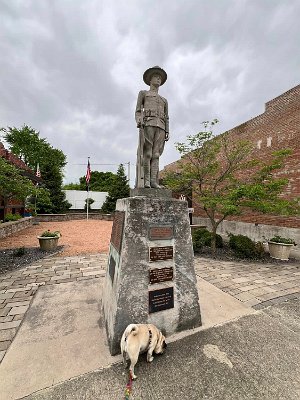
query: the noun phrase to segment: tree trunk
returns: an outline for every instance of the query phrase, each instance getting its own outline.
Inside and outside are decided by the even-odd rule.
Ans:
[[[212,225],[212,229],[211,248],[212,254],[215,258],[216,254],[216,235],[217,225],[213,224]]]

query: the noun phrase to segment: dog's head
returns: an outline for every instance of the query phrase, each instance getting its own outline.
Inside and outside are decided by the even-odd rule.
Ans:
[[[165,349],[167,346],[165,339],[166,339],[164,335],[160,332],[159,335],[156,346],[155,347],[154,352],[157,354],[163,354]]]

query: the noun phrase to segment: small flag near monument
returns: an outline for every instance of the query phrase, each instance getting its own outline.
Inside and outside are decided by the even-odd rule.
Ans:
[[[86,174],[86,190],[89,191],[89,184],[91,176],[90,162],[88,157],[87,171]]]

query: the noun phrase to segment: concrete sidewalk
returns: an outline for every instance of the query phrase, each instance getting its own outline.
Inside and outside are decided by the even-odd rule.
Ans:
[[[299,319],[300,305],[299,300],[291,300],[279,305],[271,306],[268,310],[277,316],[270,316],[265,312],[243,317],[236,321],[202,331],[170,344],[163,356],[156,357],[151,365],[142,357],[136,368],[138,378],[133,384],[132,400],[142,399],[149,400],[173,400],[298,400],[300,396],[300,353],[299,338],[300,328]],[[124,398],[124,391],[128,375],[124,375],[123,365],[117,364],[111,367],[91,372],[25,397],[26,400],[118,400]],[[286,327],[279,315],[289,315],[290,325]]]
[[[69,388],[62,392],[65,397],[53,397],[59,399],[93,399],[92,394],[104,399],[122,398],[122,388],[126,383],[126,377],[121,374],[125,371],[119,365],[111,367],[113,363],[119,363],[120,357],[111,357],[106,346],[106,337],[101,320],[101,291],[107,256],[102,255],[62,258],[51,258],[1,278],[2,316],[9,319],[0,321],[0,338],[6,347],[3,352],[7,351],[0,367],[0,392],[4,399],[18,399],[30,394],[58,384],[57,391],[52,392],[48,390],[38,398],[51,399],[50,394],[56,396],[62,387]],[[254,290],[253,285],[263,285],[259,289],[291,282],[297,290],[284,296],[275,297],[282,290],[275,290],[268,292],[274,296],[267,301],[283,301],[293,294],[295,298],[300,291],[299,277],[299,268],[271,268],[272,266],[256,266],[252,264],[239,264],[219,262],[196,258],[196,268],[201,308],[204,326],[192,332],[182,333],[168,338],[169,345],[167,354],[156,359],[154,364],[141,363],[141,369],[145,368],[148,375],[156,377],[156,365],[170,371],[160,370],[160,376],[167,376],[183,355],[180,356],[182,343],[190,343],[190,349],[183,349],[191,356],[181,364],[182,376],[172,372],[189,386],[193,383],[194,368],[199,368],[199,374],[206,376],[206,372],[198,364],[203,362],[203,355],[210,360],[216,359],[221,364],[234,365],[227,353],[232,343],[234,352],[241,353],[240,345],[245,345],[238,342],[229,343],[226,352],[221,348],[226,345],[226,337],[221,347],[212,341],[202,348],[199,354],[195,352],[204,333],[215,332],[212,328],[227,331],[226,325],[230,326],[234,334],[250,341],[260,340],[260,347],[265,341],[278,359],[281,353],[277,336],[275,346],[268,344],[268,337],[273,336],[278,324],[274,320],[278,314],[268,315],[259,313],[249,306],[248,300],[244,299],[246,304],[233,296],[234,289],[236,297],[243,293]],[[286,335],[285,330],[293,330],[295,323],[285,318],[286,327],[280,322],[281,342],[285,343],[286,337],[299,350],[299,331],[298,342],[291,332]],[[138,389],[134,398],[172,398],[166,397],[151,397],[150,388],[145,395]],[[76,397],[82,391],[74,392],[77,381],[88,391],[81,397]],[[102,383],[110,392],[102,391],[109,397],[102,397],[100,386],[95,383],[94,379]],[[167,389],[172,382],[166,382],[160,390],[167,396]],[[96,391],[89,391],[84,382],[89,382]],[[201,278],[204,274],[214,285]],[[263,299],[254,305],[265,304]],[[164,360],[170,359],[167,369]],[[116,388],[111,383],[111,378],[116,382]],[[173,398],[200,398],[179,396]],[[21,325],[14,340],[17,326]],[[266,353],[270,361],[274,364],[274,360]],[[261,341],[260,335],[265,335],[265,339]],[[297,371],[298,365],[295,361],[294,366]],[[83,376],[71,381],[75,376]],[[190,339],[184,337],[193,334]],[[247,325],[254,323],[254,328]],[[238,365],[244,361],[239,359]],[[240,397],[225,397],[235,399]],[[257,364],[259,371],[261,366]],[[221,286],[222,290],[215,285]]]

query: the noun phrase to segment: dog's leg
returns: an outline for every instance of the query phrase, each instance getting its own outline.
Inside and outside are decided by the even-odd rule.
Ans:
[[[132,379],[136,379],[137,377],[134,373],[134,368],[138,360],[138,357],[135,357],[130,359],[131,360],[131,364],[129,370],[130,370],[132,375]]]
[[[154,358],[153,359],[152,352],[153,354],[153,349],[151,348],[149,348],[147,354],[147,362],[152,362]]]
[[[127,355],[126,351],[123,351],[122,353],[123,359],[123,363],[126,369],[127,365],[127,359],[126,355]]]

